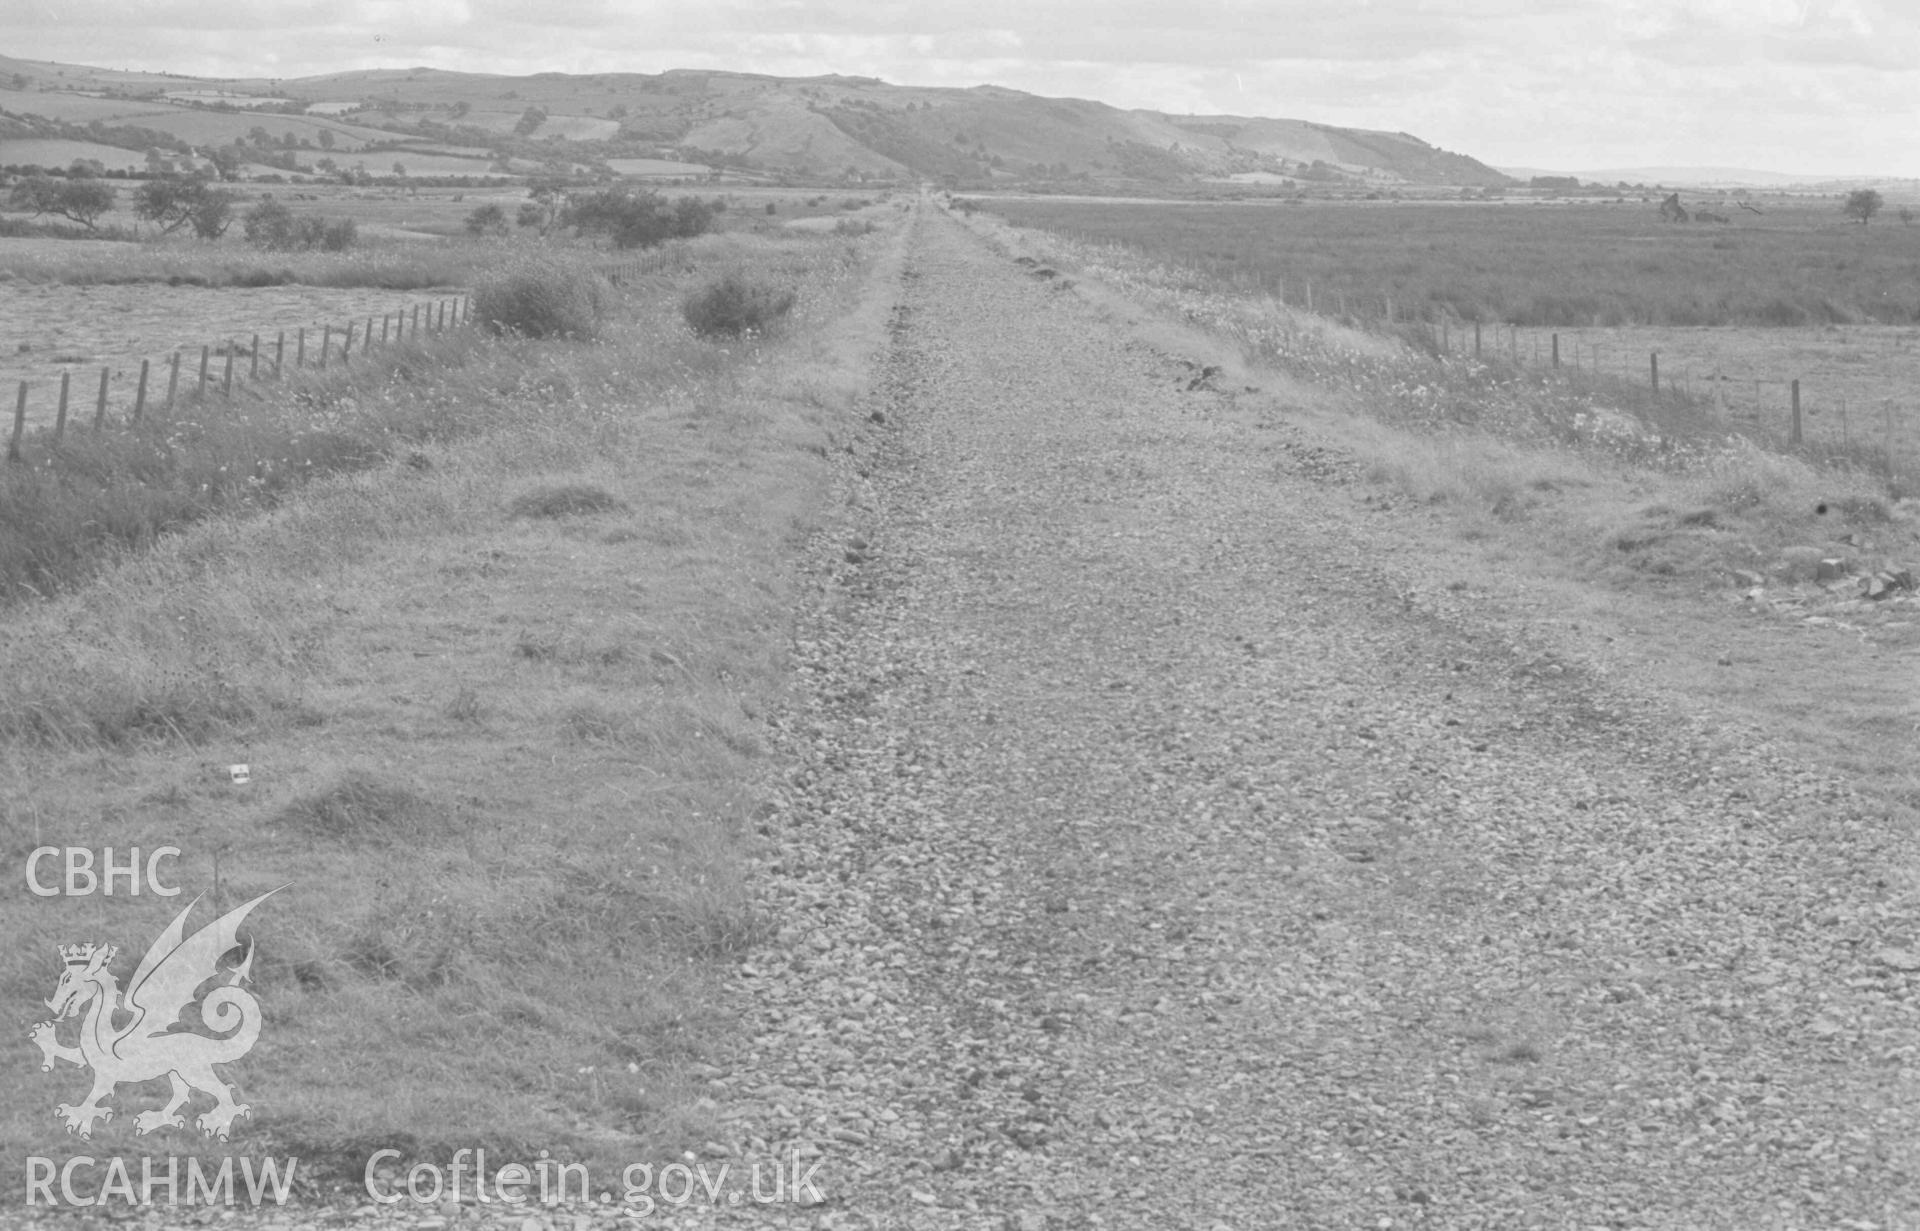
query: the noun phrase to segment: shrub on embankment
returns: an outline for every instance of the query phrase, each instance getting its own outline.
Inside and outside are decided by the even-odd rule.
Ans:
[[[604,277],[578,261],[549,253],[518,255],[479,279],[473,293],[474,319],[495,333],[530,338],[560,338],[585,341],[599,337],[612,304],[612,292]]]

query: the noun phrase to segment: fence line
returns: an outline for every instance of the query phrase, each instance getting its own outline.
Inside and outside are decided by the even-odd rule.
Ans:
[[[1730,376],[1716,364],[1711,374],[1701,366],[1664,365],[1657,349],[1639,350],[1618,342],[1594,343],[1563,335],[1562,329],[1481,322],[1440,311],[1398,311],[1391,295],[1349,297],[1343,292],[1334,292],[1335,316],[1365,329],[1393,331],[1424,327],[1438,353],[1450,357],[1470,357],[1563,374],[1568,379],[1602,377],[1640,386],[1653,398],[1711,399],[1724,416],[1749,424],[1789,446],[1800,447],[1837,437],[1842,448],[1879,447],[1891,466],[1897,441],[1907,443],[1909,415],[1890,396],[1859,402],[1837,394],[1827,398],[1811,396],[1817,387],[1805,375],[1776,377]],[[1288,278],[1238,275],[1227,279],[1241,288],[1262,290],[1290,308]],[[1315,312],[1316,290],[1310,278],[1295,282],[1296,296],[1307,312]],[[1736,391],[1752,387],[1751,410],[1741,410]],[[1812,432],[1817,418],[1823,426],[1837,419],[1838,431]],[[1317,294],[1322,312],[1329,306],[1324,288]],[[1765,391],[1779,391],[1771,401]]]
[[[229,339],[214,346],[201,345],[194,398],[205,402],[212,377],[210,362],[216,352],[224,358],[218,379],[221,398],[231,401],[234,393],[235,355],[241,344]],[[464,295],[429,303],[425,328],[430,334],[473,324],[472,296]],[[390,316],[382,315],[379,345],[393,345],[418,337],[422,329],[421,304],[413,304],[410,322],[405,306]],[[21,463],[32,380],[20,380],[6,456],[9,463]],[[125,422],[128,427],[141,423],[147,409],[150,360],[142,358],[135,392]],[[72,370],[62,371],[51,439],[57,444],[66,433]],[[102,367],[91,431],[99,433],[108,422],[111,364]],[[177,348],[170,354],[165,409],[170,412],[177,404],[183,350]],[[272,370],[265,379],[278,381],[285,373],[287,331],[279,331],[275,340]],[[261,334],[253,332],[244,384],[260,382]],[[349,321],[336,351],[341,364],[351,364],[359,321]],[[325,370],[334,347],[334,325],[324,325],[315,370]],[[306,327],[296,330],[295,372],[307,368]],[[370,314],[357,337],[362,354],[373,347],[373,318]],[[389,320],[393,323],[392,339],[389,343]]]

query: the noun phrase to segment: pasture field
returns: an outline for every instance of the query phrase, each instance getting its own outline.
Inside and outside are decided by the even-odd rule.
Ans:
[[[141,152],[94,142],[61,139],[20,138],[0,140],[0,165],[65,167],[79,160],[98,160],[107,170],[138,171],[145,167],[145,157]]]
[[[1152,259],[1192,268],[1223,284],[1281,294],[1288,303],[1303,305],[1310,283],[1317,311],[1348,308],[1377,316],[1390,296],[1397,316],[1425,319],[1441,312],[1458,318],[1534,326],[1900,324],[1920,323],[1920,226],[1905,226],[1889,213],[1867,227],[1846,221],[1833,201],[1768,206],[1763,216],[1736,210],[1729,225],[1661,223],[1653,204],[1581,205],[1411,205],[1384,203],[1145,204],[997,198],[979,204],[1018,226],[1037,227],[1089,241],[1124,245]]]
[[[165,364],[173,350],[185,350],[182,380],[191,378],[200,347],[238,343],[237,370],[244,376],[252,335],[261,336],[263,372],[272,366],[276,333],[286,332],[286,365],[294,365],[296,330],[309,331],[309,363],[316,356],[324,325],[333,325],[336,337],[349,321],[359,324],[433,300],[430,295],[365,288],[288,285],[258,288],[174,286],[152,283],[78,285],[20,282],[0,296],[0,387],[10,411],[19,381],[29,382],[28,424],[51,424],[62,372],[71,372],[74,413],[90,413],[101,367],[111,367],[109,403],[118,410],[131,403],[142,359],[152,360],[149,397],[163,393]],[[216,358],[213,369],[217,380],[222,367]]]
[[[0,89],[0,110],[16,115],[36,115],[55,120],[82,123],[98,120],[109,125],[127,125],[162,131],[198,145],[224,145],[245,137],[258,125],[279,138],[288,132],[316,148],[313,155],[319,157],[320,132],[327,132],[334,152],[355,152],[367,145],[394,141],[397,135],[328,118],[243,111],[226,112],[140,100],[97,98],[59,92]]]

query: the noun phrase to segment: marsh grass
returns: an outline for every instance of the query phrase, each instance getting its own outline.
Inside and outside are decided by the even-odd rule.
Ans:
[[[1376,318],[1392,298],[1396,316],[1430,320],[1442,313],[1458,319],[1540,326],[1906,323],[1920,322],[1920,229],[1850,225],[1831,206],[1771,207],[1764,218],[1745,215],[1731,226],[1660,223],[1653,205],[1635,200],[1615,205],[1150,205],[1092,202],[994,201],[989,208],[1012,222],[1095,243],[1120,245],[1150,259],[1194,269],[1213,285],[1278,296],[1303,307],[1310,283],[1318,311],[1329,312],[1341,303]]]
[[[303,1170],[355,1191],[370,1151],[392,1143],[412,1162],[486,1144],[504,1158],[584,1158],[611,1175],[631,1161],[664,1162],[725,1133],[688,1069],[728,1035],[715,986],[721,966],[769,933],[744,876],[768,772],[755,718],[782,698],[793,549],[823,515],[828,434],[853,430],[852,399],[884,337],[886,277],[848,243],[752,240],[708,249],[716,259],[758,262],[807,291],[782,340],[718,345],[692,338],[678,319],[679,298],[702,274],[666,274],[627,301],[601,345],[472,340],[314,391],[334,430],[393,421],[438,425],[408,440],[427,465],[389,461],[288,487],[272,505],[231,505],[99,567],[81,584],[10,611],[0,649],[0,852],[17,867],[38,844],[180,846],[171,880],[207,897],[194,921],[285,884],[248,922],[259,948],[251,985],[270,1010],[259,1044],[235,1069],[254,1108],[231,1148],[298,1154]],[[180,905],[147,897],[39,899],[18,893],[0,903],[11,946],[0,957],[0,988],[24,1005],[46,996],[59,969],[55,946],[85,939],[122,944],[127,969]],[[115,1121],[89,1144],[61,1138],[47,1112],[83,1074],[42,1074],[23,1028],[0,1051],[14,1078],[0,1144],[23,1153],[189,1153],[196,1142],[132,1137],[131,1116],[164,1090],[124,1090]],[[514,516],[513,493],[605,492],[592,516]],[[245,762],[253,776],[237,786],[226,766]]]

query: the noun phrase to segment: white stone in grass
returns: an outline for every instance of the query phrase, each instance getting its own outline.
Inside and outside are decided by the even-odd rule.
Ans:
[[[1879,963],[1895,970],[1911,972],[1920,970],[1920,953],[1910,949],[1884,948],[1876,952],[1875,959]]]

